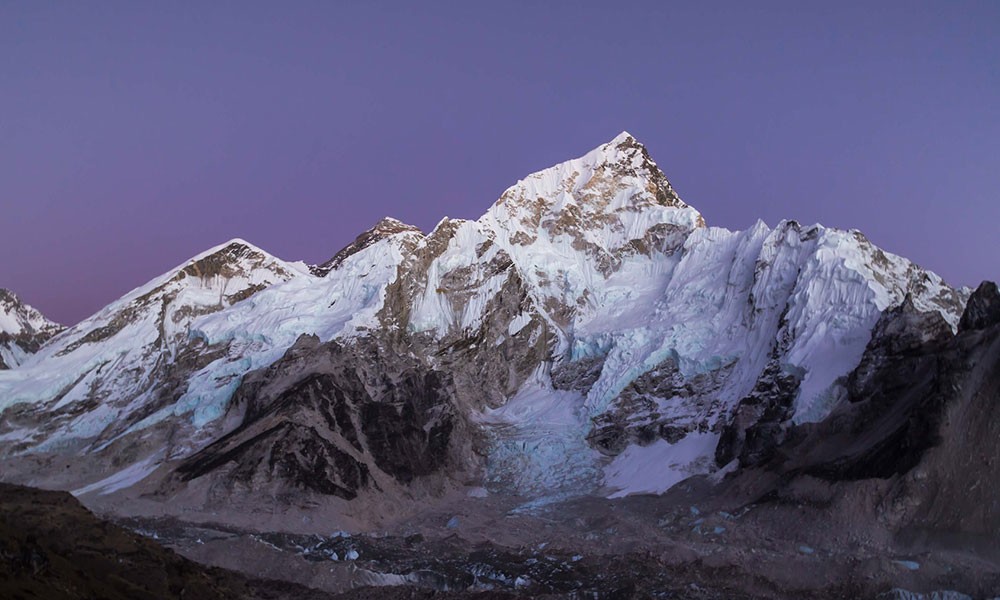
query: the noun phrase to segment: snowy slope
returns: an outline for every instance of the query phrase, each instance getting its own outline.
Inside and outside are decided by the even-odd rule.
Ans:
[[[187,369],[198,365],[214,352],[190,335],[189,324],[201,317],[240,303],[275,282],[309,276],[307,267],[283,262],[238,239],[204,252],[167,273],[134,290],[86,320],[62,332],[17,370],[5,373],[0,380],[3,392],[0,408],[23,403],[56,412],[55,418],[48,420],[44,426],[59,433],[45,436],[45,447],[67,443],[76,438],[91,438],[126,426],[162,404],[171,402],[179,389],[184,389]]]
[[[273,364],[303,335],[380,348],[387,355],[404,352],[454,381],[453,403],[485,432],[483,472],[488,487],[546,496],[602,490],[608,494],[661,491],[688,475],[713,471],[731,459],[750,460],[746,431],[755,427],[777,441],[788,424],[822,420],[844,397],[844,379],[858,363],[880,315],[910,297],[917,310],[940,312],[954,329],[966,299],[933,274],[873,246],[860,233],[782,222],[772,229],[761,221],[744,232],[707,227],[699,212],[680,199],[642,145],[625,132],[582,157],[530,175],[513,186],[477,221],[443,219],[428,235],[393,219],[385,219],[320,267],[284,262],[239,240],[214,248],[129,294],[56,338],[18,370],[0,373],[0,411],[13,406],[20,418],[0,422],[0,443],[17,441],[4,452],[27,452],[82,446],[95,452],[152,427],[176,427],[167,456],[185,456],[226,432],[242,417],[229,402],[248,372]]]
[[[243,374],[274,362],[302,334],[318,334],[325,340],[371,323],[405,250],[421,234],[409,230],[379,233],[370,245],[344,257],[323,276],[313,274],[305,264],[284,262],[241,240],[233,240],[205,252],[135,290],[88,319],[62,333],[18,372],[0,374],[0,410],[16,404],[33,406],[38,413],[57,412],[58,420],[46,424],[47,431],[33,436],[39,450],[95,440],[97,450],[125,434],[151,427],[167,419],[182,418],[198,429],[219,419]],[[174,451],[186,453],[199,444],[192,440]],[[25,433],[7,432],[8,438],[33,438]]]

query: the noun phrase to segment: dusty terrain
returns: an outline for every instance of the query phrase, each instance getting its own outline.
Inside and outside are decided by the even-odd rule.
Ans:
[[[511,598],[515,597],[748,599],[753,598],[879,598],[896,588],[925,593],[957,589],[976,598],[991,598],[1000,587],[1000,553],[997,546],[967,545],[960,535],[950,540],[894,537],[887,529],[872,526],[870,515],[840,511],[836,505],[859,491],[803,486],[786,496],[740,506],[720,502],[711,481],[692,480],[664,496],[638,496],[612,501],[588,497],[562,502],[524,504],[518,497],[454,498],[377,531],[312,533],[262,532],[225,525],[186,522],[173,517],[120,519],[117,525],[98,519],[67,494],[0,485],[0,598]],[[863,493],[878,495],[885,484],[871,483]],[[821,494],[833,492],[826,502],[816,502]]]
[[[224,525],[190,524],[173,518],[125,520],[122,524],[149,535],[193,560],[264,577],[286,579],[335,593],[370,585],[406,585],[433,590],[497,591],[528,597],[579,598],[875,598],[895,588],[927,593],[939,590],[959,590],[977,597],[989,597],[1000,588],[1000,553],[963,548],[961,542],[949,545],[896,539],[888,529],[872,526],[872,515],[840,510],[842,490],[801,489],[793,496],[737,506],[718,500],[709,482],[694,480],[663,497],[641,496],[612,501],[588,498],[545,504],[524,504],[516,497],[456,498],[418,515],[369,532],[262,533]],[[879,483],[861,493],[880,495]],[[821,493],[832,494],[825,502],[816,501]]]

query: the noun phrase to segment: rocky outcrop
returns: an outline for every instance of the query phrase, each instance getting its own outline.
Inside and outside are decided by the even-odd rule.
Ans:
[[[946,361],[939,363],[938,378],[928,391],[943,396],[944,401],[938,425],[933,432],[935,442],[905,480],[899,494],[892,502],[908,535],[924,538],[943,539],[958,547],[968,547],[987,552],[996,548],[995,541],[1000,533],[1000,505],[996,501],[995,482],[1000,480],[1000,320],[996,320],[996,285],[991,282],[979,288],[991,289],[992,318],[983,320],[983,298],[968,307],[962,321],[976,323],[975,327],[961,330],[945,352]]]
[[[827,501],[846,510],[868,510],[877,505],[883,525],[912,541],[940,536],[935,543],[988,546],[1000,531],[1000,509],[996,504],[993,483],[1000,473],[1000,326],[981,318],[990,311],[991,284],[982,285],[962,317],[962,323],[978,323],[980,327],[963,326],[956,335],[938,314],[917,311],[910,299],[881,316],[862,359],[847,381],[848,402],[822,422],[788,428],[784,441],[774,447],[770,459],[732,476],[733,485],[721,489],[720,494],[744,486],[764,501],[796,495],[795,489],[811,489],[812,502],[820,502],[816,485],[809,481],[827,481]],[[863,502],[865,507],[844,505],[848,501]],[[875,488],[862,484],[866,481],[881,481]],[[753,482],[768,481],[763,488]]]
[[[986,328],[1000,323],[1000,292],[996,283],[991,281],[984,281],[970,297],[959,325],[959,331],[966,331]]]
[[[890,476],[905,473],[914,467],[928,449],[940,442],[939,429],[951,387],[960,375],[956,369],[955,358],[949,350],[953,339],[952,330],[937,313],[920,313],[909,300],[884,315],[876,326],[861,362],[848,378],[847,387],[850,406],[819,428],[825,438],[820,445],[831,449],[846,436],[852,440],[836,450],[835,455],[807,468],[806,472],[828,479],[859,479]],[[810,455],[815,460],[822,455],[814,450]]]
[[[353,242],[339,251],[331,258],[322,264],[311,267],[311,272],[320,277],[324,277],[337,268],[348,258],[362,251],[376,243],[396,234],[408,232],[423,235],[417,227],[411,226],[389,217],[384,217],[372,228],[359,235]]]
[[[280,360],[264,370],[249,374],[236,392],[229,411],[243,416],[235,429],[182,462],[175,471],[183,482],[205,477],[232,493],[267,489],[280,496],[295,489],[349,500],[368,489],[382,490],[463,465],[462,450],[469,450],[453,439],[467,428],[453,401],[454,391],[450,378],[413,357],[385,352],[372,340],[345,346],[335,341],[322,344],[313,336],[302,337]]]
[[[793,370],[784,370],[775,356],[760,376],[750,394],[741,400],[731,419],[724,427],[715,454],[715,461],[721,468],[736,459],[742,467],[752,467],[768,460],[784,438],[786,424],[789,418],[793,401],[800,385],[801,375]]]

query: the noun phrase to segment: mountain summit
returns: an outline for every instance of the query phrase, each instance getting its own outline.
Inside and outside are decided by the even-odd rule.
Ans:
[[[934,314],[954,333],[966,298],[932,273],[875,247],[859,233],[785,221],[772,229],[761,222],[743,232],[707,227],[699,212],[682,201],[642,144],[625,132],[581,157],[532,174],[509,187],[478,221],[443,219],[429,234],[387,217],[319,267],[285,262],[239,239],[213,248],[135,290],[45,344],[33,358],[0,376],[0,447],[8,458],[72,450],[94,465],[64,484],[87,494],[124,490],[155,473],[144,486],[206,508],[211,498],[253,502],[244,492],[264,485],[278,493],[329,496],[346,503],[362,495],[372,502],[414,493],[433,496],[460,482],[474,481],[494,492],[536,496],[662,492],[689,476],[714,473],[732,461],[751,466],[783,441],[788,428],[823,420],[848,402],[847,378],[860,363],[877,322],[904,302],[919,314]]]
[[[0,287],[0,370],[16,367],[27,359],[29,355],[37,351],[43,343],[62,330],[62,326],[47,319],[37,310],[21,301],[12,291]]]

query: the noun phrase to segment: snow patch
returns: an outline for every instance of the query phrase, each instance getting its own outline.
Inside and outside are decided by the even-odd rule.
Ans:
[[[618,498],[634,494],[661,494],[678,483],[694,475],[710,472],[714,467],[714,454],[719,438],[719,434],[695,432],[688,435],[675,444],[660,439],[647,446],[631,445],[604,468],[604,485],[616,490],[607,497]]]
[[[106,478],[71,492],[75,496],[82,496],[96,491],[101,495],[106,495],[135,485],[153,473],[159,465],[162,456],[157,454],[134,464]]]

